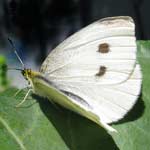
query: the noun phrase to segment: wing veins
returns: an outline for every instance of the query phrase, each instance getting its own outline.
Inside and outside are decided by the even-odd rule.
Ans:
[[[71,64],[74,63],[75,59],[74,61],[71,61],[67,63],[62,66],[61,66],[58,68],[52,71],[45,73],[47,74],[51,74],[66,66]],[[107,58],[101,58],[101,60],[137,60],[135,59],[121,59],[119,58],[120,59],[113,58],[115,59],[109,58],[105,59]],[[83,57],[81,56],[79,57],[77,58],[79,59],[81,57]]]
[[[107,88],[113,91],[115,91],[127,94],[134,96],[139,96],[134,94],[133,94],[119,89],[114,87],[103,87],[101,88],[107,89]]]
[[[72,49],[73,50],[77,48],[82,47],[86,45],[88,45],[95,42],[108,39],[111,38],[109,39],[116,37],[135,37],[132,35],[116,35],[114,36],[110,36],[105,38],[99,39],[99,38],[89,41],[85,43],[80,44],[73,47],[67,48],[65,49],[64,47],[64,51],[67,51]],[[134,46],[118,46],[121,47],[136,47]]]

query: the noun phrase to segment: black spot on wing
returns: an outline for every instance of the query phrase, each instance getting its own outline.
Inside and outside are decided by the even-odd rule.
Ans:
[[[108,53],[109,51],[109,44],[105,43],[103,43],[99,45],[98,52],[103,53]]]
[[[103,76],[106,72],[107,68],[104,66],[100,66],[99,72],[95,75],[98,76]]]

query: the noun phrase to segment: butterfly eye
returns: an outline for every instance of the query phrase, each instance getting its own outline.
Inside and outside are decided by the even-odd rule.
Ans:
[[[29,81],[28,80],[28,85],[31,85]]]
[[[25,71],[23,69],[22,72],[21,72],[24,77],[25,75]]]
[[[107,68],[105,66],[101,66],[98,73],[97,72],[96,76],[103,76],[105,73]]]
[[[99,49],[98,52],[103,53],[108,53],[109,51],[109,44],[105,43],[103,43],[99,45]]]

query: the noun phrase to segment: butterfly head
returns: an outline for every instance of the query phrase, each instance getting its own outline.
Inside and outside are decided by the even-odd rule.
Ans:
[[[29,81],[33,79],[33,78],[40,73],[34,71],[33,70],[24,68],[21,72],[25,79]]]
[[[36,72],[30,69],[28,69],[24,68],[21,72],[25,79],[28,81],[28,85],[32,87],[33,87],[33,82],[32,84],[34,77],[35,77],[41,73],[37,72]]]
[[[21,71],[21,72],[25,79],[27,80],[32,77],[32,73],[31,69],[26,69],[26,68]]]

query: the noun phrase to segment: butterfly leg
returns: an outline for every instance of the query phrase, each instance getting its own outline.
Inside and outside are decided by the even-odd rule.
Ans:
[[[33,89],[29,89],[24,98],[20,103],[16,105],[16,107],[20,107],[26,100],[28,96],[32,90]]]
[[[13,96],[15,97],[22,91],[27,88],[22,88],[23,89],[18,89],[16,93],[15,91],[15,94]],[[31,87],[27,87],[28,90],[28,88],[29,88]]]
[[[13,96],[15,97],[24,89],[21,89],[17,90],[17,91]]]

